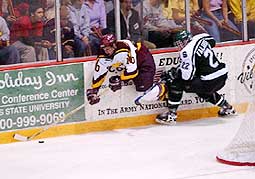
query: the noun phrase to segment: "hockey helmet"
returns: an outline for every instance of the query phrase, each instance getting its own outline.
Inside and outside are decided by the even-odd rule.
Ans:
[[[188,42],[192,39],[192,37],[191,33],[186,30],[184,30],[179,32],[177,33],[176,33],[174,45],[179,47],[181,49],[185,47]]]
[[[116,41],[116,37],[112,34],[108,34],[104,35],[101,39],[101,42],[100,47],[103,48],[110,46],[112,46]]]

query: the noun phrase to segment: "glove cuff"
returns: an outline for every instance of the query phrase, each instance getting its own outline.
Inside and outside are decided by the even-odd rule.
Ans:
[[[89,95],[93,95],[91,94],[97,95],[97,94],[99,90],[98,88],[94,88],[90,89],[86,89],[88,90],[86,92],[87,96]]]
[[[120,76],[112,76],[111,78],[110,76],[109,83],[109,88],[114,92],[120,89],[121,89],[121,81]]]

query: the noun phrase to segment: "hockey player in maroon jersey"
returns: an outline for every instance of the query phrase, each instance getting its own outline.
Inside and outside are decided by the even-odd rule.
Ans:
[[[93,76],[91,89],[87,89],[87,96],[88,100],[91,105],[98,103],[100,99],[98,95],[99,89],[103,83],[110,67],[113,66],[115,67],[120,66],[124,69],[119,76],[114,76],[110,77],[109,82],[109,88],[114,92],[120,89],[122,85],[122,81],[126,82],[130,80],[133,80],[137,92],[144,92],[149,89],[152,85],[155,72],[155,65],[154,60],[152,55],[149,51],[143,44],[139,42],[134,44],[129,40],[117,40],[113,34],[107,34],[102,37],[100,47],[101,51],[97,57],[97,60]]]

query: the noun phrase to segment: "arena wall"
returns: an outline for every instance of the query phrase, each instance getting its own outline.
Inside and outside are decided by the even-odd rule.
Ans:
[[[16,133],[28,136],[40,130],[42,126],[50,124],[59,117],[63,116],[79,106],[85,104],[85,107],[64,121],[62,121],[56,126],[52,127],[34,139],[86,133],[91,132],[150,125],[155,123],[154,120],[156,115],[166,110],[166,103],[162,101],[157,101],[137,106],[134,103],[134,99],[140,94],[135,91],[132,82],[125,86],[119,91],[113,92],[108,88],[108,80],[109,76],[118,74],[123,69],[119,68],[110,68],[105,81],[100,90],[101,98],[100,103],[93,105],[88,104],[85,93],[86,89],[90,88],[93,71],[95,63],[95,58],[67,60],[66,62],[19,65],[1,68],[0,69],[0,144],[15,142],[12,135]],[[229,77],[225,87],[220,91],[237,110],[239,114],[245,112],[254,94],[255,82],[253,77],[255,62],[255,47],[254,43],[241,43],[233,45],[223,45],[215,47],[215,52],[219,59],[227,64],[229,71]],[[217,112],[218,108],[206,102],[202,99],[195,95],[186,93],[182,99],[182,103],[178,111],[178,122],[209,118],[216,121]],[[164,50],[153,51],[153,54],[157,68],[157,74],[178,64],[179,60],[177,51],[166,49]]]

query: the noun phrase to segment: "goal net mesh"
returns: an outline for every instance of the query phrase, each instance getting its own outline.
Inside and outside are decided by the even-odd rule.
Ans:
[[[254,103],[250,103],[249,108],[245,114],[242,122],[236,134],[228,146],[221,152],[216,157],[218,161],[227,164],[231,165],[244,166],[255,166],[255,105]]]

